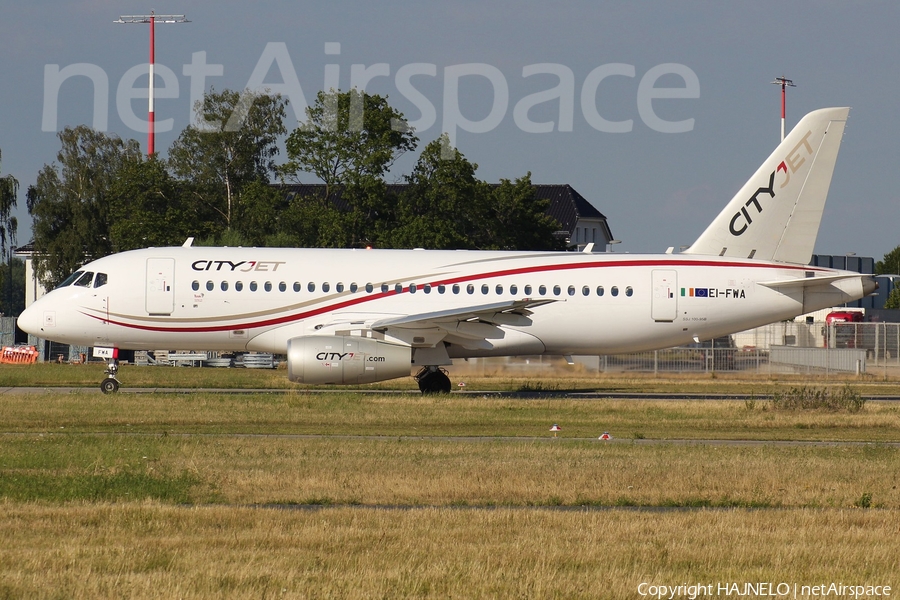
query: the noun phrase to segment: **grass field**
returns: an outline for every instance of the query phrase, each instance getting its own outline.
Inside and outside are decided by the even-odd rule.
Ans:
[[[221,395],[208,393],[99,395],[95,393],[3,394],[0,404],[0,598],[274,598],[507,598],[640,598],[639,585],[713,584],[710,596],[726,596],[716,586],[764,582],[796,584],[800,598],[805,584],[900,585],[900,404],[868,401],[859,412],[779,409],[770,401],[669,401],[553,398],[527,400],[455,395],[447,397],[286,391],[261,394]],[[733,387],[772,389],[798,382],[735,381]],[[640,382],[629,380],[609,385],[634,389]],[[558,438],[548,431],[553,422],[563,426]],[[610,443],[596,439],[605,430],[614,436]]]

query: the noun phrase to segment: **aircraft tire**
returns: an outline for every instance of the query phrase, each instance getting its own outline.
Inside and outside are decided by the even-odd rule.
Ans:
[[[419,381],[420,391],[424,394],[431,394],[450,393],[451,389],[451,382],[448,376],[442,369],[438,369],[423,376]]]
[[[109,394],[116,393],[119,388],[119,382],[115,379],[110,377],[103,380],[100,386],[101,391],[105,394]]]

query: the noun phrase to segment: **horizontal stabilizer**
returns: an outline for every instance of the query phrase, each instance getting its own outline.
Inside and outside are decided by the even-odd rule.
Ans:
[[[784,289],[795,289],[822,285],[832,283],[836,281],[862,277],[859,273],[846,272],[841,274],[818,277],[811,277],[777,281],[765,282],[758,282],[759,285],[775,290]]]

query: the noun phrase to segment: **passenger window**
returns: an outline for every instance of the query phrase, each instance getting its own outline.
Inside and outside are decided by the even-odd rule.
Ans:
[[[330,284],[327,282],[323,282],[322,287],[323,292],[327,292],[326,293],[330,291]]]
[[[382,293],[385,293],[389,291],[389,285],[385,283],[381,285],[381,289]]]
[[[495,288],[495,291],[497,295],[502,295],[503,293],[503,286],[499,284],[497,284]]]
[[[444,294],[446,290],[446,286],[442,284],[440,284],[437,289],[439,294]]]
[[[336,292],[341,293],[344,291],[344,285],[342,282],[338,282],[335,287],[336,291]]]
[[[220,287],[223,292],[228,290],[229,286],[228,282],[226,281],[222,281],[220,285]]]
[[[211,292],[214,288],[214,282],[210,281],[207,281],[206,285],[206,289]]]
[[[423,291],[427,294],[429,294],[431,291],[431,285],[429,284],[425,284],[423,287]]]
[[[557,296],[559,296],[561,293],[561,289],[559,285],[555,285],[553,288],[553,294]]]
[[[571,285],[567,287],[567,292],[569,296],[574,296],[576,291],[575,288],[575,286]]]
[[[402,293],[403,289],[403,288],[402,284],[398,283],[399,284],[395,284],[395,288],[394,289],[397,294]]]
[[[358,285],[355,283],[351,283],[349,289],[351,293],[356,293],[358,289]]]
[[[453,294],[459,294],[460,292],[460,287],[457,283],[452,286],[452,290]]]
[[[193,291],[198,291],[200,287],[199,281],[195,281],[197,280],[193,281],[191,286]]]
[[[279,291],[281,292],[285,292],[287,288],[287,286],[285,282],[280,282],[279,285]]]
[[[258,286],[257,282],[253,281],[251,281],[249,285],[249,287],[250,291],[254,292],[257,291],[258,287]]]
[[[514,284],[510,286],[510,293],[511,295],[515,295],[518,293],[518,289],[516,285]]]
[[[475,289],[473,284],[468,284],[466,290],[469,295],[474,294]]]
[[[530,285],[526,285],[524,288],[524,293],[525,295],[530,296],[532,293],[532,286]]]
[[[264,288],[267,293],[268,292],[272,291],[273,288],[272,283],[267,281],[266,283],[265,281]]]
[[[300,282],[294,282],[293,286],[293,290],[296,294],[297,293],[301,292],[302,288],[302,286]]]
[[[539,295],[544,296],[542,295],[546,295],[547,291],[547,289],[545,285],[540,285],[539,288]]]
[[[618,295],[618,291],[619,291],[617,286],[613,286],[611,289],[611,295],[615,297],[616,296]]]
[[[627,297],[631,297],[633,294],[633,289],[631,286],[627,286],[629,287],[626,287],[625,293]]]
[[[82,287],[90,287],[93,276],[93,272],[84,272],[82,276],[75,281],[74,285]]]
[[[93,287],[98,288],[106,284],[108,279],[107,274],[103,273],[97,273],[94,283]]]
[[[417,289],[417,288],[416,284],[410,284],[408,290],[409,288],[409,292],[412,294],[416,293]]]
[[[368,293],[372,293],[374,291],[374,287],[373,284],[369,283],[367,283],[365,287],[365,291]]]
[[[316,287],[315,283],[311,282],[309,282],[307,288],[309,292],[315,292],[316,288]]]
[[[603,296],[604,294],[604,287],[602,286],[597,286],[596,292],[597,294],[597,296]]]
[[[241,281],[237,281],[236,283],[235,281],[235,290],[239,292],[243,290],[243,284]]]
[[[483,295],[485,295],[489,293],[489,287],[487,284],[483,284],[481,287],[481,291]]]
[[[583,296],[589,296],[590,294],[590,288],[587,286],[583,286],[582,292]]]

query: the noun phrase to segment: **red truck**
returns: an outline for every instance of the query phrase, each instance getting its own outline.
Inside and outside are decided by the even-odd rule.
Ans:
[[[826,324],[826,329],[825,333],[826,341],[826,347],[839,348],[856,348],[865,346],[862,342],[862,336],[856,324],[864,321],[864,313],[860,311],[843,310],[829,313],[825,318]]]

